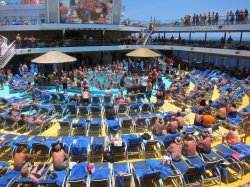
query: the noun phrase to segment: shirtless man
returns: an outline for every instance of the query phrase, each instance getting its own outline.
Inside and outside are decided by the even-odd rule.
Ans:
[[[221,105],[219,105],[219,108],[217,112],[216,118],[220,120],[225,120],[226,118],[227,113],[226,108]]]
[[[196,145],[197,147],[196,141],[195,143],[193,135],[189,134],[186,139],[187,140],[184,140],[183,152],[185,156],[189,157],[193,157],[197,156]]]
[[[238,131],[236,127],[232,127],[230,131],[229,132],[224,134],[224,136],[222,136],[222,142],[223,144],[226,139],[227,143],[231,144],[235,144],[239,143],[239,141],[240,137]]]
[[[82,93],[83,103],[85,104],[89,104],[91,95],[88,91],[89,90],[85,89],[84,90]]]
[[[20,171],[23,167],[25,164],[26,166],[25,162],[27,163],[29,161],[33,162],[33,160],[35,156],[36,155],[32,155],[28,153],[23,153],[24,149],[25,148],[21,145],[19,146],[18,147],[15,153],[13,158],[14,160],[14,169],[18,171]]]
[[[61,171],[66,169],[68,165],[68,163],[69,155],[65,153],[63,149],[62,149],[60,144],[56,144],[58,145],[55,145],[55,153],[54,151],[52,155],[53,161],[54,169],[58,171]]]
[[[199,110],[198,114],[195,114],[194,122],[194,126],[195,125],[201,126],[202,125],[202,121],[203,115],[202,114],[202,110]]]
[[[167,127],[167,132],[173,134],[174,132],[175,134],[178,128],[178,120],[177,122],[176,117],[172,116],[171,119],[171,120],[167,126],[166,129]]]
[[[185,124],[184,119],[183,115],[182,117],[180,111],[178,111],[176,115],[176,118],[175,118],[178,123],[178,130],[182,129]]]
[[[181,159],[182,155],[182,149],[183,147],[181,138],[178,135],[175,139],[175,142],[170,144],[166,151],[167,153],[171,153],[171,156],[174,161],[177,161]]]

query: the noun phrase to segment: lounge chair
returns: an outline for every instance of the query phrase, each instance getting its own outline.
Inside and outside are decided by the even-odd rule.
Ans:
[[[102,131],[103,123],[101,118],[92,118],[89,123],[89,134],[98,134],[98,135],[102,134]]]
[[[17,171],[13,169],[13,170],[8,171],[5,175],[0,178],[0,187],[9,187],[13,186],[16,182],[18,178],[20,175],[20,171]]]
[[[122,139],[126,142],[127,148],[127,156],[126,154],[127,160],[129,156],[131,156],[138,155],[140,159],[141,158],[144,158],[145,150],[142,137],[140,135],[136,136],[138,135],[122,135]]]
[[[69,134],[71,131],[72,124],[74,119],[74,117],[70,116],[69,117],[63,120],[64,121],[59,121],[60,129],[58,130],[58,134],[63,135],[61,134],[65,135],[69,135]]]
[[[125,104],[119,104],[117,107],[117,112],[116,112],[119,117],[122,116],[128,116],[129,114],[129,109],[128,105],[124,103]]]
[[[77,138],[76,136],[70,146],[69,151],[70,155],[73,160],[87,160],[89,154],[90,148],[91,137],[87,136],[78,136]]]
[[[77,113],[78,117],[81,117],[88,118],[90,114],[89,109],[87,106],[78,106],[78,110]]]
[[[168,164],[162,165],[161,160],[159,160],[147,159],[145,162],[150,168],[154,170],[159,171],[161,172],[160,177],[162,181],[167,183],[172,182],[175,184],[177,184],[179,186],[184,186],[183,181],[181,174],[178,170],[176,170],[172,164]]]
[[[131,171],[130,164],[128,163],[114,163],[113,166],[113,175],[112,173],[113,181],[113,187],[123,186],[125,187],[129,187],[134,186],[134,183]],[[119,175],[120,172],[124,173],[122,174],[124,175]]]
[[[79,187],[77,186],[87,187],[90,181],[88,180],[90,179],[88,174],[85,169],[86,168],[88,164],[83,162],[80,163],[76,164],[75,164],[71,170],[69,174],[69,176],[67,182],[67,186],[72,187]]]
[[[182,176],[183,186],[198,186],[202,184],[203,184],[203,179],[201,173],[202,172],[200,168],[193,166],[195,165],[189,165],[183,158],[177,161],[172,161],[172,165],[176,168],[174,169],[178,170],[180,174],[181,173]]]
[[[60,171],[54,171],[49,174],[46,178],[47,179],[41,180],[40,180],[38,184],[39,184],[39,186],[56,185],[56,186],[65,187],[66,185],[66,180],[68,175],[68,171],[67,170],[64,170]]]
[[[57,104],[53,104],[54,110],[54,114],[59,115],[62,117],[63,116],[66,114],[66,107],[61,106],[63,105]]]
[[[135,162],[131,163],[133,169],[135,180],[139,185],[141,187],[145,186],[145,184],[150,184],[157,183],[159,187],[163,187],[163,183],[161,179],[160,178],[161,172],[158,170],[154,170],[149,167],[144,160],[140,162]]]
[[[6,175],[6,171],[7,172],[10,165],[10,163],[6,162],[0,162],[0,165],[2,168],[0,172],[0,177],[2,177],[5,173]]]
[[[121,129],[121,127],[119,123],[118,119],[110,120],[107,119],[104,121],[106,125],[106,130],[107,134],[114,133],[118,133]]]
[[[104,111],[103,112],[103,107],[101,106],[90,106],[89,109],[90,113],[90,117],[95,118],[102,118]]]
[[[145,156],[146,158],[147,154],[153,155],[153,153],[156,157],[160,155],[161,155],[161,145],[159,141],[155,136],[151,134],[151,139],[147,140],[143,140],[144,147],[145,151]]]
[[[32,181],[30,177],[24,178],[25,177],[21,177],[19,178],[18,179],[19,186],[28,186],[26,185],[31,186],[33,186],[38,185],[33,182]],[[45,168],[44,169],[44,170],[41,175],[41,179],[45,179],[45,178],[48,173],[51,166],[51,164],[46,164]],[[38,170],[44,165],[42,164],[41,163],[38,167]]]
[[[91,174],[90,185],[92,187],[101,187],[99,186],[111,187],[111,177],[112,175],[111,164],[106,162],[102,162],[97,163],[94,163],[95,169],[95,171]]]
[[[90,148],[88,156],[89,158],[87,159],[91,162],[92,159],[98,159],[102,160],[104,152],[104,149],[105,151],[107,145],[107,141],[108,141],[106,137],[92,137],[91,139]]]
[[[36,139],[33,139],[29,142],[27,143],[32,145],[32,153],[35,154],[36,154],[36,158],[41,159],[41,158],[44,159],[44,158],[49,159],[52,153],[52,145],[58,142],[58,137],[36,137]]]
[[[121,128],[122,133],[125,132],[127,134],[126,132],[129,132],[129,134],[134,132],[134,122],[132,118],[126,117],[121,117],[123,118],[119,118],[119,120]]]
[[[135,121],[135,132],[138,132],[140,130],[143,132],[148,130],[149,128],[149,120],[148,122],[147,118],[142,117],[138,117]]]
[[[75,122],[71,124],[72,135],[86,135],[89,128],[89,123],[87,119],[85,118],[79,118],[78,121]]]

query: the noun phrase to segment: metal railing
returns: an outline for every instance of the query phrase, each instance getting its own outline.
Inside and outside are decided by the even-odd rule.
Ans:
[[[11,59],[15,54],[16,52],[15,46],[15,42],[12,42],[8,47],[8,49],[5,53],[4,55],[0,56],[0,68],[4,68],[5,66]]]
[[[192,17],[184,19],[168,20],[161,20],[147,21],[133,20],[125,19],[121,21],[121,24],[126,26],[139,27],[147,27],[151,24],[155,27],[174,27],[193,26],[205,26],[222,25],[226,25],[245,24],[250,24],[250,21],[248,17],[244,17],[243,19],[235,16],[233,18],[229,16],[219,16],[218,19],[209,19],[203,20],[205,19],[199,19],[195,21],[193,21]]]
[[[112,40],[96,40],[98,39],[87,40],[38,40],[34,43],[33,44],[30,40],[21,42],[16,45],[16,48],[33,48],[66,47],[80,47],[89,46],[87,47],[96,46],[106,46],[129,45],[137,45],[137,40],[136,38],[130,39],[124,38],[120,38],[122,39]],[[160,38],[161,39],[152,39],[152,37],[148,43],[146,44],[151,45],[156,45],[179,46],[201,47],[212,48],[218,48],[231,49],[246,50],[250,50],[250,41],[227,41],[227,40],[223,42],[220,40],[206,40],[208,41],[200,40],[190,40],[186,39],[176,40]]]

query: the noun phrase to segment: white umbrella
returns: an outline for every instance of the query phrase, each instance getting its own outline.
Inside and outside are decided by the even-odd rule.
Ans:
[[[160,57],[161,55],[147,48],[139,48],[135,50],[126,54],[126,56],[133,57],[143,58],[147,58]]]

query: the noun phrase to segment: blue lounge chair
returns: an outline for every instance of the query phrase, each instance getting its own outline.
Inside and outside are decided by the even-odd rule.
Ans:
[[[113,187],[122,186],[127,187],[134,186],[134,181],[132,179],[132,175],[130,165],[129,163],[114,163],[113,166]],[[119,175],[120,172],[124,173],[122,174],[124,175]]]
[[[111,169],[111,164],[106,162],[100,162],[98,163],[94,163],[95,169],[95,171],[91,174],[90,185],[92,187],[98,187],[102,186],[111,187],[111,174],[112,176]]]
[[[49,174],[46,179],[42,180],[40,180],[38,184],[42,186],[51,185],[55,185],[63,187],[66,185],[66,180],[68,175],[68,171],[67,170],[64,170],[60,171],[54,171]]]
[[[75,138],[71,144],[69,150],[70,148],[69,152],[72,159],[77,160],[82,160],[87,159],[89,154],[90,148],[91,137],[87,136],[82,136],[84,137],[79,136],[77,137],[75,137]]]
[[[121,117],[123,118],[119,118],[119,121],[122,133],[125,132],[127,134],[126,132],[129,132],[129,134],[134,132],[134,122],[132,118],[126,117]]]
[[[161,179],[160,178],[161,172],[158,170],[154,170],[149,167],[144,160],[140,162],[133,162],[132,165],[135,177],[135,179],[138,183],[140,187],[145,186],[145,184],[150,184],[150,182],[153,186],[153,183],[157,183],[160,184],[156,186],[163,187],[163,183]]]
[[[184,184],[184,186],[198,186],[202,184],[203,184],[202,177],[202,175],[200,175],[201,169],[192,165],[189,165],[183,158],[177,161],[172,161],[172,165],[177,169],[182,176],[182,180]]]
[[[89,123],[89,134],[98,134],[98,135],[102,134],[102,131],[103,123],[101,118],[91,118],[90,122]]]
[[[89,107],[87,106],[78,106],[78,110],[77,113],[78,117],[81,117],[88,118],[90,114],[89,109]]]
[[[71,170],[69,176],[68,180],[67,181],[68,186],[87,186],[89,182],[88,179],[89,181],[89,176],[85,169],[86,168],[88,164],[83,162],[77,164],[75,164]]]
[[[127,156],[126,154],[128,160],[129,155],[130,156],[138,155],[140,158],[144,158],[145,150],[142,137],[139,135],[135,135],[131,134],[133,135],[122,135],[122,139],[125,141],[127,149]]]
[[[148,159],[147,158],[146,163],[150,168],[154,170],[159,171],[161,172],[160,177],[161,178],[163,182],[172,182],[170,181],[175,180],[176,183],[177,181],[178,186],[184,186],[181,175],[182,174],[178,172],[180,171],[175,170],[177,169],[173,167],[172,164],[166,165],[167,164],[163,165],[160,163],[163,161],[159,160],[156,160]]]
[[[19,185],[24,186],[22,185],[26,186],[24,185],[34,186],[36,185],[31,179],[30,177],[24,178],[25,177],[22,177],[18,178],[18,181]],[[41,175],[41,179],[45,179],[46,176],[50,168],[51,164],[46,164],[45,168],[44,169],[44,170]],[[38,167],[38,170],[44,165],[42,164],[41,163]]]
[[[73,123],[72,122],[71,128],[73,136],[74,135],[86,135],[89,128],[89,123],[86,118],[79,118],[78,121],[77,121]]]
[[[6,162],[0,162],[0,165],[2,168],[0,172],[0,177],[2,177],[8,170],[9,165],[10,167],[10,163]]]
[[[88,155],[89,157],[88,159],[91,163],[91,159],[100,159],[102,160],[104,152],[105,148],[106,150],[108,139],[107,141],[107,137],[92,137],[91,140],[90,146],[90,150]]]
[[[35,154],[36,154],[36,158],[40,159],[43,158],[43,159],[45,158],[49,159],[51,155],[52,145],[58,142],[58,137],[41,137],[43,138],[39,140],[41,141],[37,141],[34,139],[31,140],[32,146],[32,153]],[[40,139],[38,138],[37,138],[38,140]],[[31,143],[29,142],[28,142],[29,144]]]
[[[11,186],[15,183],[17,179],[20,175],[20,171],[13,170],[9,170],[11,171],[8,171],[5,175],[0,178],[0,187],[9,187]]]
[[[149,126],[149,120],[148,122],[147,118],[142,117],[138,117],[135,121],[135,130],[136,132],[141,131],[143,132],[148,130]]]
[[[118,133],[121,129],[121,127],[119,123],[118,119],[110,120],[106,119],[105,122],[107,128],[106,130],[107,134],[114,133]]]
[[[74,117],[70,116],[68,117],[62,121],[59,121],[60,129],[58,130],[58,134],[63,135],[61,134],[65,135],[69,135],[69,134],[71,131],[72,124],[74,119]]]

